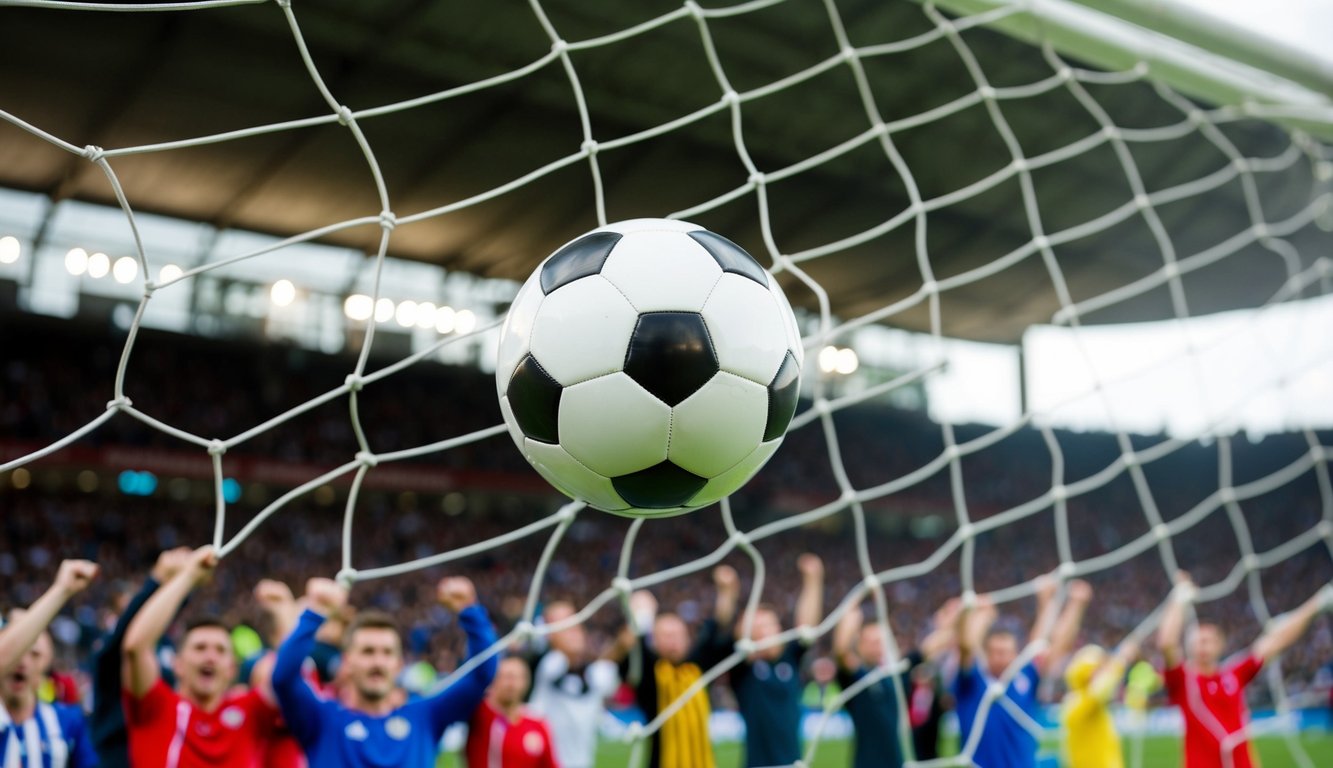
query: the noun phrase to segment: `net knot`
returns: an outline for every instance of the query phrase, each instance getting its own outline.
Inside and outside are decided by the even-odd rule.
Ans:
[[[335,577],[335,581],[344,588],[349,589],[353,586],[357,578],[357,569],[350,567],[346,567],[338,571]]]
[[[1157,541],[1163,541],[1171,537],[1170,530],[1167,524],[1163,523],[1158,523],[1153,528],[1153,533]]]
[[[1261,565],[1259,555],[1252,553],[1245,556],[1243,560],[1244,568],[1248,571],[1255,571],[1260,569]]]
[[[996,91],[991,85],[983,85],[977,89],[977,92],[982,99],[989,101],[994,100],[996,96]]]
[[[1077,567],[1075,563],[1071,562],[1065,562],[1060,564],[1058,571],[1059,576],[1063,579],[1070,579],[1077,575]]]
[[[807,625],[802,625],[797,628],[797,635],[802,644],[809,646],[819,639],[819,634],[816,627]]]
[[[975,535],[975,527],[970,521],[960,526],[958,531],[959,536],[965,540],[973,538]]]
[[[841,49],[840,54],[841,57],[844,62],[850,62],[857,58],[856,49],[849,45]]]
[[[1062,502],[1067,500],[1069,495],[1067,488],[1061,484],[1051,487],[1050,494],[1053,500],[1057,502]]]
[[[577,514],[581,507],[576,503],[571,502],[563,506],[556,514],[558,520],[563,521],[572,520]]]
[[[1173,589],[1171,593],[1171,599],[1177,603],[1186,604],[1194,602],[1198,595],[1198,587],[1190,583],[1178,583]]]
[[[1320,591],[1321,599],[1321,610],[1326,611],[1333,611],[1333,583],[1325,585]]]
[[[618,594],[627,596],[631,593],[633,588],[632,581],[626,577],[617,577],[612,580],[611,586]]]
[[[356,374],[349,374],[345,379],[345,386],[347,386],[351,392],[360,392],[364,386],[364,379],[360,376]]]
[[[1237,500],[1237,495],[1234,488],[1229,486],[1220,489],[1219,494],[1220,501],[1224,504],[1234,504]]]
[[[748,177],[748,182],[758,186],[762,186],[766,184],[766,175],[760,171],[754,171]]]
[[[730,106],[735,106],[739,104],[740,98],[739,94],[734,90],[729,89],[722,94],[721,101]]]
[[[532,637],[535,631],[533,623],[527,620],[520,620],[514,627],[514,633],[517,639],[522,640],[526,640]]]
[[[552,42],[551,51],[558,54],[563,54],[568,50],[569,44],[565,39],[558,39]]]
[[[971,609],[975,607],[977,603],[977,594],[974,590],[968,589],[970,590],[965,590],[961,596],[962,607],[966,609]]]
[[[599,142],[592,139],[588,139],[581,143],[581,150],[585,153],[591,156],[595,156],[599,150]]]
[[[354,121],[353,111],[347,105],[341,105],[337,108],[336,113],[339,124],[345,126]]]
[[[747,656],[755,652],[756,648],[755,642],[749,638],[741,638],[735,644],[735,650]]]
[[[396,215],[391,211],[386,210],[381,212],[379,215],[379,222],[381,227],[385,230],[392,231],[396,228],[397,222]]]
[[[132,406],[132,402],[128,397],[122,396],[106,402],[106,410],[118,410]]]
[[[684,4],[685,9],[691,16],[697,20],[703,18],[703,10],[699,4],[694,0],[687,0]]]
[[[1321,537],[1326,538],[1333,536],[1333,521],[1326,520],[1322,520],[1318,525],[1316,529]]]
[[[637,721],[631,721],[626,728],[626,734],[630,741],[635,741],[643,738],[643,724]]]
[[[736,530],[731,535],[729,539],[732,544],[739,547],[743,547],[749,544],[750,540],[748,536],[744,531]]]
[[[226,453],[227,447],[224,441],[215,438],[209,441],[209,444],[207,450],[210,456],[219,456]]]
[[[84,147],[82,154],[85,158],[95,163],[96,163],[102,160],[104,156],[104,148],[94,145],[88,145]]]
[[[999,699],[1004,693],[1006,685],[998,680],[988,683],[986,695],[990,700]]]
[[[873,574],[868,574],[862,580],[862,582],[865,586],[867,590],[874,591],[879,587],[879,582],[877,577]]]
[[[363,466],[369,468],[373,468],[377,465],[378,461],[377,457],[373,453],[366,451],[361,451],[356,454],[356,461]]]

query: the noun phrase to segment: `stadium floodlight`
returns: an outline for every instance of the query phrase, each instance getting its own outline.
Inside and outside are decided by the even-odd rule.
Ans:
[[[443,334],[447,334],[452,332],[456,326],[456,313],[454,309],[446,305],[438,308],[435,314],[435,327],[438,333]]]
[[[404,300],[398,304],[395,313],[395,318],[399,325],[406,328],[410,328],[416,323],[418,311],[418,303],[412,300]]]
[[[467,334],[474,330],[477,324],[477,319],[474,313],[467,309],[457,310],[454,321],[455,328],[455,332],[459,334]]]
[[[363,322],[370,319],[375,311],[375,304],[371,297],[363,294],[353,294],[344,300],[344,313],[352,321]]]
[[[437,307],[434,302],[418,302],[416,313],[416,326],[421,329],[430,329],[434,327],[436,322]]]
[[[822,348],[819,353],[818,358],[818,366],[821,372],[828,374],[834,372],[837,366],[838,358],[838,348],[830,345]]]
[[[395,304],[390,298],[380,298],[375,304],[374,318],[377,323],[383,323],[388,321],[394,317],[395,311]]]
[[[112,267],[112,273],[113,277],[118,283],[127,284],[133,281],[138,273],[138,263],[133,257],[125,256],[116,260]]]
[[[0,237],[0,263],[7,264],[15,263],[21,257],[21,246],[19,240],[13,236]]]
[[[65,266],[70,275],[79,276],[88,271],[89,267],[89,256],[85,249],[76,247],[69,250],[65,257]]]
[[[158,283],[166,283],[180,278],[183,274],[182,268],[177,265],[168,263],[160,269]]]
[[[834,368],[836,372],[843,375],[847,375],[856,371],[859,366],[859,360],[855,351],[850,348],[843,348],[838,350]]]
[[[282,307],[286,307],[292,304],[296,297],[296,289],[294,285],[290,280],[284,279],[280,279],[273,284],[270,291],[270,299],[275,306]]]
[[[88,275],[93,278],[99,279],[107,275],[111,267],[111,263],[109,257],[104,253],[100,252],[96,252],[87,257],[86,266]]]

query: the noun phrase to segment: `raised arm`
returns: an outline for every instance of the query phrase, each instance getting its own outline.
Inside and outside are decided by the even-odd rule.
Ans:
[[[1055,597],[1059,589],[1059,583],[1053,576],[1043,575],[1036,580],[1036,596],[1037,608],[1034,620],[1029,632],[1028,643],[1033,642],[1044,635],[1043,630],[1049,629],[1053,634],[1059,607]]]
[[[1252,654],[1265,663],[1282,653],[1294,644],[1306,632],[1314,618],[1322,611],[1333,609],[1333,583],[1322,588],[1293,611],[1277,618],[1274,622],[1272,628],[1266,631],[1252,646]]]
[[[802,579],[802,586],[797,600],[795,618],[797,627],[816,627],[823,618],[824,570],[822,560],[816,555],[807,553],[801,555],[796,562]]]
[[[266,640],[270,647],[277,647],[289,636],[296,627],[301,611],[290,589],[284,582],[264,578],[255,586],[254,595],[261,609],[269,619],[270,633]],[[253,666],[248,683],[253,690],[257,690],[270,704],[277,704],[271,681],[271,676],[275,660],[273,652],[266,652]]]
[[[321,721],[319,699],[301,675],[302,665],[314,646],[316,634],[327,616],[338,612],[347,600],[347,590],[331,579],[315,578],[307,581],[305,597],[306,609],[299,616],[295,626],[282,642],[275,657],[270,674],[272,693],[279,706],[286,724],[302,745],[308,747],[318,738]]]
[[[953,649],[958,643],[958,632],[956,624],[962,609],[962,599],[954,597],[948,600],[937,610],[933,618],[932,631],[920,642],[919,651],[924,659],[932,660]]]
[[[1055,667],[1073,651],[1087,607],[1092,599],[1093,591],[1091,585],[1083,580],[1074,580],[1069,583],[1067,601],[1056,622],[1052,634],[1048,652],[1040,657],[1039,670],[1044,674],[1047,669]]]
[[[719,627],[730,628],[736,618],[736,611],[739,600],[739,579],[735,569],[728,565],[720,565],[715,567],[712,573],[713,582],[715,587],[715,600],[713,618]]]
[[[495,675],[499,657],[492,655],[446,688],[423,701],[428,710],[434,737],[437,741],[448,726],[455,722],[467,721],[480,703]],[[496,642],[496,634],[487,613],[478,601],[473,583],[465,577],[449,577],[440,581],[437,587],[437,596],[440,603],[457,615],[459,623],[467,637],[466,662],[483,653]]]
[[[833,654],[836,662],[843,671],[850,672],[858,668],[860,664],[855,651],[856,640],[863,623],[863,619],[860,603],[851,606],[841,618],[835,628],[833,636]]]
[[[1175,586],[1166,603],[1158,629],[1157,644],[1164,658],[1166,668],[1171,669],[1179,666],[1183,661],[1182,640],[1186,618],[1186,606],[1192,599],[1197,590],[1186,571],[1177,571]]]
[[[1138,642],[1126,639],[1094,675],[1089,686],[1089,694],[1100,702],[1109,703],[1115,698],[1124,680],[1126,671],[1129,665],[1138,654],[1139,648]]]
[[[43,632],[70,598],[87,587],[98,571],[98,565],[86,560],[65,560],[60,564],[56,578],[51,587],[20,616],[0,630],[0,675],[7,675]]]
[[[210,577],[219,562],[212,546],[205,546],[193,551],[182,569],[148,599],[127,629],[122,650],[124,664],[122,680],[125,689],[135,698],[141,698],[159,681],[161,672],[156,657],[156,646],[190,592]]]
[[[955,624],[959,646],[959,669],[965,670],[970,668],[980,653],[987,633],[998,617],[998,613],[989,597],[978,596],[974,607],[968,607],[965,603],[959,612]]]

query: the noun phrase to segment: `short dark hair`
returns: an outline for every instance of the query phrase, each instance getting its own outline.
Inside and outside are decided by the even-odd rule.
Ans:
[[[356,632],[362,629],[387,629],[398,633],[399,629],[397,624],[392,615],[386,612],[377,610],[358,611],[354,619],[346,629],[343,635],[343,644],[345,648],[350,643]]]
[[[1000,627],[992,627],[987,632],[983,641],[983,645],[987,644],[993,639],[1000,637],[1007,637],[1014,640],[1017,644],[1017,635],[1012,631],[1006,628]]]
[[[195,630],[203,628],[216,628],[220,629],[230,637],[232,629],[220,616],[208,614],[193,617],[186,622],[183,636],[187,636]]]

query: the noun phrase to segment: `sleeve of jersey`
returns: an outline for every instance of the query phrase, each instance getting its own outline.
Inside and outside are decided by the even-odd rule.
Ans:
[[[1250,654],[1235,664],[1234,664],[1231,671],[1235,674],[1242,686],[1247,685],[1259,672],[1262,668],[1263,662],[1260,658],[1252,654]]]
[[[124,711],[126,722],[138,725],[146,724],[163,715],[168,710],[172,697],[171,690],[160,677],[142,697],[136,698],[127,690],[123,692]]]
[[[553,685],[569,668],[568,658],[561,651],[550,650],[540,658],[534,674],[535,678],[533,688],[544,685]]]
[[[427,710],[433,737],[437,741],[450,724],[469,719],[482,699],[495,674],[498,664],[498,657],[493,655],[442,691],[422,701]],[[496,635],[485,609],[479,604],[474,604],[459,613],[459,622],[467,637],[467,661],[478,656],[496,642]]]
[[[1183,665],[1179,664],[1173,667],[1167,667],[1163,672],[1164,687],[1170,702],[1179,704],[1184,701],[1184,695],[1185,677]]]
[[[85,719],[81,711],[74,709],[69,724],[62,724],[66,729],[66,733],[72,744],[69,764],[70,768],[95,768],[101,762],[93,747]]]
[[[314,645],[314,635],[323,622],[325,617],[307,609],[301,616],[296,627],[279,648],[271,677],[272,686],[283,718],[288,728],[301,744],[308,749],[318,737],[322,704],[301,673],[304,661]]]
[[[539,764],[539,768],[560,768],[559,764],[555,755],[554,745],[554,741],[548,725],[545,721],[539,721],[539,726],[543,735],[545,744],[545,749]]]
[[[953,686],[954,695],[961,699],[967,697],[973,690],[976,686],[980,685],[980,675],[975,662],[958,670]]]

